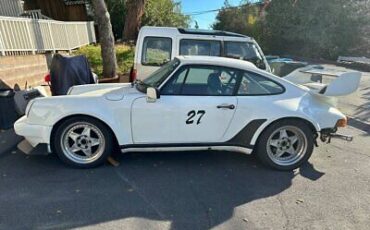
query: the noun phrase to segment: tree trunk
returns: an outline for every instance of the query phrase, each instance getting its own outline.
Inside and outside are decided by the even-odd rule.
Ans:
[[[98,25],[99,35],[99,41],[101,45],[101,52],[103,64],[103,78],[108,78],[115,77],[117,73],[117,61],[115,51],[115,43],[110,20],[110,16],[105,3],[104,0],[92,0],[93,7],[95,12],[96,21]]]
[[[141,22],[142,17],[144,13],[145,1],[147,0],[127,0],[126,5],[126,12],[125,23],[123,33],[123,39],[128,41],[129,40],[135,40],[137,37],[140,28]]]

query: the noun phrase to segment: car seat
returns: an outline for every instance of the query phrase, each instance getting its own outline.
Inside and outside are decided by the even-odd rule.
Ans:
[[[208,76],[207,85],[207,90],[210,95],[221,95],[222,93],[222,85],[221,81],[219,77],[220,74],[218,73],[212,73]]]

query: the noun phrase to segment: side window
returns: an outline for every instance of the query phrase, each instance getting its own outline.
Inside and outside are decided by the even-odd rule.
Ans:
[[[146,65],[150,65],[159,66],[171,60],[172,43],[172,39],[171,38],[159,37],[145,37],[143,43],[142,64]]]
[[[225,48],[224,46],[225,52],[225,56],[227,57],[240,59],[252,62],[254,64],[259,68],[262,69],[266,69],[266,66],[264,62],[263,58],[256,45],[252,43],[248,42],[236,42],[226,41],[224,42]]]
[[[161,95],[176,95],[180,94],[180,91],[182,86],[184,82],[184,80],[188,72],[188,68],[183,68],[178,71],[169,79],[161,90]]]
[[[248,72],[244,72],[242,76],[239,88],[237,94],[240,95],[267,95],[278,94],[284,92],[284,88],[278,84],[271,80],[267,78],[257,74]]]
[[[202,96],[200,95],[209,96],[229,96],[234,95],[234,92],[236,85],[238,75],[238,71],[228,68],[213,66],[189,66],[183,68],[170,79],[161,91],[165,95],[181,95]]]
[[[214,56],[220,56],[221,54],[221,43],[220,41],[210,40],[200,40],[186,39],[182,39],[180,42],[180,55],[193,55]]]

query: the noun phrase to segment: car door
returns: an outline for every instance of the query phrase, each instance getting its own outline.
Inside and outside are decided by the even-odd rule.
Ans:
[[[224,141],[223,137],[229,126],[237,106],[237,100],[235,93],[238,71],[224,67],[193,65],[180,68],[165,84],[160,90],[161,96],[155,103],[148,103],[145,97],[134,100],[132,107],[132,135],[134,144],[153,143],[199,143],[220,142]]]

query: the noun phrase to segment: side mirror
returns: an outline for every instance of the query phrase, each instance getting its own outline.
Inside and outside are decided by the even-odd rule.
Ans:
[[[148,87],[147,90],[147,101],[148,103],[152,103],[156,102],[156,100],[160,98],[160,95],[158,89],[152,87]]]

